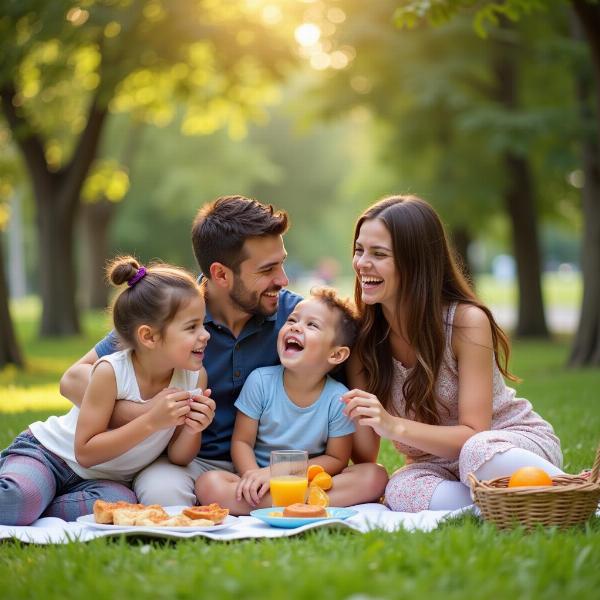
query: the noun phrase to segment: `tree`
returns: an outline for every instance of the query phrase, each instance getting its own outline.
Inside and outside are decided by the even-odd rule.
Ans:
[[[9,199],[13,192],[13,185],[16,177],[15,158],[6,147],[6,131],[0,127],[0,148],[2,152],[0,156],[0,369],[8,364],[13,364],[19,367],[23,366],[22,354],[16,336],[10,313],[8,286],[6,274],[3,244],[3,232],[7,226],[10,215]]]
[[[16,337],[12,323],[8,301],[8,288],[4,263],[3,241],[2,231],[0,228],[0,368],[8,364],[13,364],[22,368],[23,364],[22,355]],[[0,205],[0,212],[4,207]]]
[[[387,133],[380,137],[384,153],[381,159],[397,171],[391,189],[416,190],[432,200],[450,227],[455,242],[462,242],[463,250],[474,233],[481,235],[492,215],[504,212],[510,219],[519,275],[519,314],[517,335],[547,336],[541,291],[541,260],[538,239],[538,203],[531,151],[545,131],[563,131],[564,113],[558,116],[563,103],[564,86],[556,91],[559,67],[555,67],[551,83],[537,98],[527,85],[527,70],[540,69],[540,49],[526,30],[494,30],[491,43],[486,43],[473,35],[472,27],[462,19],[441,30],[424,29],[399,35],[393,24],[395,1],[367,5],[357,0],[344,3],[346,18],[333,35],[335,49],[330,55],[343,52],[352,57],[347,67],[327,75],[325,114],[336,115],[357,106],[366,106],[377,116]],[[556,43],[560,35],[546,31],[542,40]],[[548,107],[548,96],[556,103]]]
[[[39,254],[40,285],[43,305],[41,335],[67,335],[79,331],[73,251],[73,229],[80,202],[80,192],[93,162],[109,111],[143,111],[150,122],[165,123],[174,115],[176,101],[186,102],[185,128],[192,132],[207,132],[225,124],[238,133],[248,118],[261,116],[261,105],[272,96],[272,82],[280,77],[292,54],[276,28],[268,28],[251,5],[194,1],[169,3],[168,10],[160,0],[87,0],[83,1],[3,0],[0,21],[0,96],[3,114],[23,157],[36,201]]]
[[[105,270],[109,255],[109,230],[119,207],[128,190],[131,177],[131,166],[142,141],[144,126],[142,122],[132,118],[128,124],[125,119],[112,117],[114,127],[109,127],[104,139],[104,144],[113,148],[113,153],[115,144],[118,149],[118,161],[107,156],[96,160],[82,190],[82,203],[80,217],[81,242],[84,258],[81,270],[81,291],[85,295],[84,306],[94,309],[104,309],[108,303],[108,287],[105,280]],[[115,136],[122,138],[121,144],[116,144]]]
[[[574,340],[569,361],[571,366],[600,365],[600,195],[592,194],[592,190],[598,191],[597,182],[600,165],[590,166],[589,160],[600,160],[600,154],[592,151],[588,143],[583,152],[586,171],[594,180],[586,182],[583,195],[584,232],[582,246],[582,261],[584,290],[578,330]],[[500,17],[515,21],[536,10],[547,8],[552,4],[550,0],[506,0],[502,2],[490,0],[439,0],[432,2],[425,0],[404,0],[398,3],[397,19],[401,25],[414,25],[425,17],[436,23],[444,22],[466,7],[475,10],[475,24],[480,34],[485,34],[486,25],[497,23]],[[600,129],[597,124],[597,119],[600,114],[600,4],[593,0],[571,0],[571,5],[587,41],[592,62],[596,95],[596,135],[600,140]]]

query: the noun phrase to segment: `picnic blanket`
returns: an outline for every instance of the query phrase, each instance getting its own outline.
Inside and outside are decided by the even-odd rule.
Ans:
[[[75,542],[87,542],[97,538],[111,536],[144,536],[171,539],[201,537],[221,541],[228,541],[252,538],[273,538],[294,536],[314,528],[345,528],[362,533],[376,529],[392,532],[402,528],[409,531],[418,530],[429,531],[434,529],[446,519],[477,510],[473,505],[454,511],[424,511],[417,513],[406,513],[394,512],[380,504],[363,504],[351,507],[356,510],[357,514],[345,520],[335,519],[314,522],[292,529],[287,529],[272,527],[253,517],[239,517],[231,527],[214,531],[173,531],[149,530],[143,527],[133,527],[116,530],[94,529],[87,525],[74,522],[68,522],[52,517],[40,518],[30,526],[0,526],[0,539],[16,539],[26,543],[41,544],[61,544]]]

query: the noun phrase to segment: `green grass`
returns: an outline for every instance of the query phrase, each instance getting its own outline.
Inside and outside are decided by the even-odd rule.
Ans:
[[[593,519],[586,527],[565,532],[541,529],[527,535],[522,531],[498,532],[494,527],[467,516],[430,532],[369,533],[364,535],[342,531],[317,530],[295,538],[221,543],[198,539],[167,542],[145,539],[99,539],[90,543],[61,546],[31,546],[12,541],[0,541],[0,578],[3,598],[164,598],[281,599],[320,598],[361,600],[385,598],[470,599],[596,598],[600,587],[600,519]],[[591,464],[600,435],[600,412],[599,408],[600,370],[567,371],[563,367],[568,350],[566,341],[551,343],[518,343],[514,350],[513,370],[524,379],[517,391],[532,401],[536,409],[551,421],[562,440],[567,470],[574,473]],[[58,394],[58,380],[65,367],[90,348],[103,332],[107,322],[103,314],[90,314],[85,317],[85,335],[67,340],[41,341],[36,338],[36,310],[18,312],[19,333],[29,364],[23,374],[10,368],[0,372],[0,446],[5,447],[28,423],[70,406]],[[388,443],[382,449],[380,459],[391,471],[402,463]]]
[[[546,306],[561,307],[579,309],[582,295],[582,280],[579,273],[544,273],[542,277],[542,292]],[[506,283],[496,280],[490,275],[481,275],[476,278],[476,291],[483,301],[488,305],[504,306],[509,305],[515,305],[517,301],[517,286],[516,281]]]

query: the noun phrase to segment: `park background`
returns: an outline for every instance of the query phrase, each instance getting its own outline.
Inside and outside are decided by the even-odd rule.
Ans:
[[[388,193],[416,193],[438,209],[476,290],[508,330],[514,343],[513,370],[524,379],[517,389],[554,425],[563,443],[566,470],[573,473],[591,464],[600,429],[600,136],[597,121],[600,91],[600,6],[591,0],[517,0],[470,2],[454,0],[97,0],[0,0],[0,441],[3,448],[30,422],[70,407],[57,388],[61,373],[108,330],[110,293],[102,272],[107,259],[119,253],[133,253],[144,262],[157,258],[195,269],[188,232],[197,208],[221,194],[243,194],[288,210],[293,224],[285,239],[290,288],[304,294],[314,283],[328,283],[352,295],[351,248],[353,225],[361,210]],[[213,590],[215,597],[329,597],[333,598],[442,597],[591,597],[600,584],[598,520],[575,532],[498,533],[493,527],[466,518],[430,534],[370,534],[359,537],[341,532],[318,532],[299,539],[217,546],[202,540],[171,544],[101,540],[80,548],[35,548],[4,542],[0,548],[2,581],[11,581],[8,597],[36,597],[49,588],[69,597],[94,590],[99,597],[188,595]],[[177,566],[188,561],[200,565],[199,556],[210,562],[210,581]],[[387,444],[379,457],[390,471],[403,463]],[[142,570],[132,583],[124,574]]]

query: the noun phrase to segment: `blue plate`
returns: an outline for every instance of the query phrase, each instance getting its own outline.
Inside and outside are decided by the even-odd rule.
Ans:
[[[283,513],[283,507],[272,507],[268,508],[258,509],[250,512],[250,515],[272,526],[282,528],[294,528],[315,522],[340,519],[343,520],[348,518],[357,514],[357,511],[349,508],[327,507],[328,516],[324,517],[306,518],[275,516],[271,513]]]

